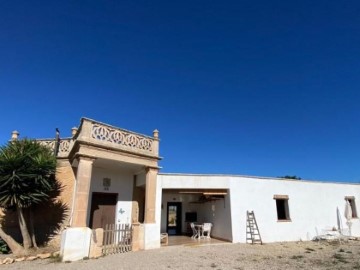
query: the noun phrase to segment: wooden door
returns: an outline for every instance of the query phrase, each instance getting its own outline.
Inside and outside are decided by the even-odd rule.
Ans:
[[[117,194],[113,193],[92,193],[92,198],[90,216],[90,228],[94,229],[99,228],[105,228],[105,224],[115,224],[115,217],[117,198]]]

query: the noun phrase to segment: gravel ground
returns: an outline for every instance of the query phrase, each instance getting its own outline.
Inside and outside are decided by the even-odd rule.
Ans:
[[[39,260],[31,262],[19,262],[9,265],[0,265],[0,270],[15,269],[27,269],[31,270],[52,269],[96,270],[101,269],[207,269],[280,269],[360,269],[360,241],[350,241],[343,243],[335,242],[331,243],[327,242],[317,243],[316,242],[278,243],[261,245],[231,244],[220,244],[204,246],[195,245],[175,246],[164,247],[159,249],[112,255],[92,260],[86,260],[70,263],[63,263],[57,262],[53,259]]]

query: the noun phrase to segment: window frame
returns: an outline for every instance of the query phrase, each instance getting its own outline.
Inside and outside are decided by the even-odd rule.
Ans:
[[[292,221],[290,216],[289,201],[289,196],[287,195],[274,195],[273,198],[275,201],[277,217],[277,221],[280,222],[290,222]],[[279,208],[282,207],[283,207],[282,211],[285,215],[285,218],[279,218]],[[283,204],[283,206],[279,206],[281,200]]]
[[[355,200],[355,196],[345,196],[345,201],[348,201],[350,204],[352,212],[352,219],[357,219],[358,217],[356,206]]]

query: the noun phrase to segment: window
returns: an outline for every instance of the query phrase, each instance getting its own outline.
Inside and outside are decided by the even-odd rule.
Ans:
[[[277,214],[278,221],[291,221],[290,217],[288,200],[289,200],[288,196],[286,195],[274,195],[274,198],[276,202],[276,206]]]
[[[357,214],[355,201],[355,197],[353,196],[346,196],[345,199],[345,201],[348,201],[351,207],[352,213],[352,218],[357,218]]]

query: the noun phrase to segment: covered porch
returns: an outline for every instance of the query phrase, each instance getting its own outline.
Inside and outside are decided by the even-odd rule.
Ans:
[[[62,165],[63,169],[57,176],[60,182],[69,187],[64,193],[70,206],[69,217],[69,227],[88,227],[92,229],[103,228],[108,224],[118,225],[127,224],[133,226],[133,249],[147,249],[159,246],[159,236],[155,237],[153,232],[158,227],[156,223],[156,197],[159,154],[159,146],[158,131],[154,130],[152,137],[119,128],[82,117],[79,128],[72,128],[72,137],[65,140],[51,141],[43,140],[42,143],[52,147]]]
[[[211,189],[199,188],[185,189],[178,188],[176,189],[162,189],[161,214],[161,233],[167,233],[169,238],[169,245],[178,244],[210,244],[219,241],[232,241],[231,211],[230,206],[230,201],[228,189]],[[208,227],[204,232],[204,226]],[[210,225],[210,231],[208,231]]]
[[[88,227],[92,228],[103,227],[105,222],[118,223],[132,223],[140,221],[149,224],[155,224],[155,202],[156,180],[158,169],[158,131],[153,132],[154,137],[151,137],[121,129],[89,119],[83,118],[70,143],[70,149],[68,157],[76,175],[71,216],[71,227]],[[134,209],[134,202],[138,202]]]

